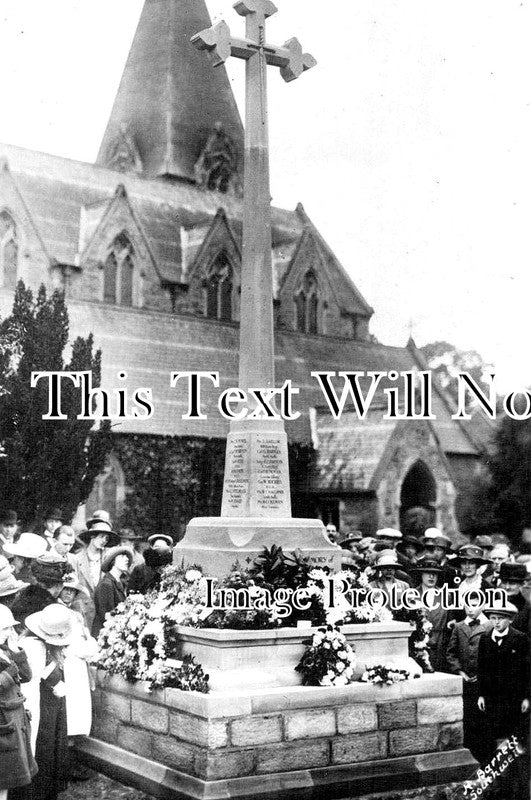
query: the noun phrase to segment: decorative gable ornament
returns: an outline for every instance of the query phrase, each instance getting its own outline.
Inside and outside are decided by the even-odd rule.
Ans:
[[[201,187],[209,190],[232,194],[242,197],[242,186],[237,172],[238,158],[236,147],[234,141],[224,130],[220,122],[217,122],[214,128],[208,136],[199,157],[196,162],[194,168],[196,183]]]
[[[142,174],[143,170],[143,166],[141,157],[133,135],[128,130],[126,124],[121,124],[119,134],[110,142],[106,161],[107,167],[123,173],[132,172],[136,174]]]

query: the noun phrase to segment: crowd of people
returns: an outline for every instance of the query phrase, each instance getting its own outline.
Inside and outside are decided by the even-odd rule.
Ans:
[[[431,608],[433,595],[423,606],[431,627],[428,646],[433,671],[459,675],[463,680],[463,724],[464,744],[482,765],[489,764],[502,741],[515,737],[528,750],[529,738],[531,615],[531,552],[525,542],[516,551],[503,536],[481,535],[455,549],[451,540],[439,529],[427,528],[421,537],[404,535],[398,530],[387,528],[377,531],[374,537],[363,537],[359,530],[340,538],[334,525],[329,525],[326,532],[330,540],[341,547],[343,567],[367,571],[373,576],[369,586],[396,600],[409,588],[416,588],[421,601],[428,591],[446,586],[457,591],[457,608],[444,608],[441,603]],[[527,797],[528,754],[511,773],[511,786],[505,789],[507,798]],[[491,604],[466,601],[480,596],[477,589],[488,599],[487,589],[503,589]]]
[[[90,734],[92,722],[92,676],[88,665],[97,652],[97,637],[107,615],[123,600],[129,591],[144,593],[158,586],[163,568],[172,561],[173,539],[165,534],[150,536],[146,540],[131,529],[114,532],[109,513],[97,510],[87,522],[86,529],[77,535],[71,526],[65,525],[61,509],[53,508],[48,512],[41,532],[21,532],[16,511],[0,510],[0,800],[54,800],[70,781],[87,779],[90,774],[73,756],[76,737]]]
[[[174,540],[164,533],[145,538],[129,528],[115,531],[107,511],[95,511],[80,534],[64,523],[60,509],[51,508],[40,532],[21,532],[16,511],[0,510],[0,800],[55,800],[70,780],[82,780],[89,775],[72,755],[76,736],[89,735],[92,721],[90,663],[97,651],[97,638],[107,615],[131,592],[145,593],[159,585],[163,568],[172,562]],[[403,535],[399,530],[384,527],[371,538],[355,531],[341,538],[333,525],[327,525],[327,537],[340,547],[343,568],[366,572],[370,577],[369,586],[394,599],[413,586],[423,598],[428,591],[445,585],[454,588],[462,602],[455,609],[427,608],[426,614],[432,625],[428,649],[434,671],[457,674],[463,678],[464,742],[481,764],[488,763],[501,739],[515,736],[526,745],[529,704],[529,653],[531,626],[531,554],[516,552],[504,538],[482,536],[457,548],[443,532],[431,527],[418,536]],[[503,601],[492,608],[466,604],[467,591],[488,588],[503,588]]]

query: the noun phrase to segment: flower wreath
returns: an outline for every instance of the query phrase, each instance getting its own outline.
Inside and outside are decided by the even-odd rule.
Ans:
[[[318,628],[295,670],[302,673],[302,685],[327,686],[344,686],[351,682],[354,676],[354,664],[355,660],[354,651],[338,627],[329,625],[325,627]]]

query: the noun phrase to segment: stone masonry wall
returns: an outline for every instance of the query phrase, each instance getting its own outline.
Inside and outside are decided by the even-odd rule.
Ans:
[[[93,732],[94,737],[203,780],[213,780],[353,763],[455,749],[462,746],[462,704],[460,679],[441,675],[427,676],[390,687],[380,687],[364,684],[341,688],[314,688],[292,687],[283,690],[213,695],[200,695],[171,689],[147,694],[142,683],[133,684],[99,673],[98,687],[94,695],[95,717]]]

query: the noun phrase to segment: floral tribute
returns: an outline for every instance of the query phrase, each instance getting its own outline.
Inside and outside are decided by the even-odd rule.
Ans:
[[[433,626],[431,622],[427,619],[426,611],[422,608],[416,609],[401,609],[395,612],[393,618],[397,621],[408,622],[415,627],[409,639],[408,647],[409,651],[409,656],[414,659],[419,666],[427,673],[433,673],[434,670],[430,660],[428,648],[429,637]]]
[[[191,656],[177,661],[178,647],[177,624],[197,624],[203,607],[200,580],[203,574],[198,570],[177,570],[171,567],[171,577],[165,576],[161,590],[145,595],[132,595],[108,615],[98,638],[99,653],[94,660],[95,665],[111,674],[119,675],[129,681],[144,680],[148,685],[148,691],[168,687],[174,687],[186,691],[208,692],[208,677]]]
[[[359,681],[382,685],[391,685],[406,680],[410,677],[410,673],[406,670],[389,667],[380,664],[370,668],[364,672]]]
[[[355,659],[354,650],[337,626],[328,625],[317,630],[295,670],[301,673],[303,685],[318,686],[345,686],[354,679],[354,669]]]

